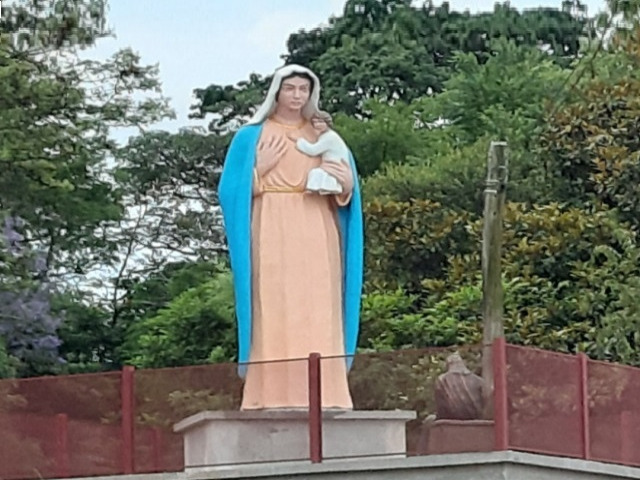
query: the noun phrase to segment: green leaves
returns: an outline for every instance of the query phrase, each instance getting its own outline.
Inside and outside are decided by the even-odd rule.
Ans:
[[[584,22],[564,12],[551,9],[532,10],[521,13],[506,5],[497,5],[492,13],[473,14],[450,11],[449,5],[413,7],[407,0],[359,0],[347,2],[342,16],[330,20],[328,27],[292,33],[287,43],[288,51],[283,57],[287,63],[298,63],[309,67],[319,75],[323,88],[323,107],[332,113],[341,113],[360,119],[367,118],[367,101],[373,99],[387,103],[406,102],[440,93],[453,73],[452,62],[459,52],[465,52],[482,65],[496,53],[495,39],[511,40],[518,46],[528,46],[536,50],[540,44],[550,46],[549,53],[539,55],[563,65],[577,56]],[[201,118],[209,113],[217,114],[209,129],[217,132],[236,127],[262,100],[271,79],[252,74],[249,79],[234,85],[212,85],[194,90],[198,102],[193,106],[194,116]]]
[[[639,337],[635,300],[640,292],[637,239],[640,179],[638,133],[640,44],[633,4],[610,7],[624,22],[604,49],[589,43],[587,61],[580,42],[588,22],[570,15],[568,10],[539,9],[523,12],[498,4],[491,13],[473,14],[450,11],[449,5],[414,7],[409,0],[349,0],[341,17],[331,18],[327,27],[291,34],[284,59],[311,67],[322,78],[323,107],[334,114],[336,128],[353,150],[361,176],[365,203],[366,263],[360,347],[364,350],[387,350],[475,343],[481,338],[480,220],[488,144],[493,140],[506,140],[511,150],[504,234],[505,323],[509,341],[563,351],[585,351],[597,357],[635,363]],[[158,67],[144,66],[133,50],[124,50],[105,62],[82,60],[74,53],[106,34],[102,0],[16,0],[0,22],[0,210],[25,219],[25,242],[42,251],[50,272],[68,280],[99,272],[91,288],[103,296],[88,298],[70,287],[55,299],[67,318],[59,331],[68,372],[117,368],[127,361],[142,368],[227,361],[235,359],[234,310],[230,276],[220,260],[226,255],[215,189],[230,135],[262,101],[271,78],[254,75],[235,85],[214,85],[196,89],[192,117],[212,119],[207,133],[189,129],[174,134],[147,130],[147,125],[173,115],[160,92]],[[200,392],[174,396],[175,404],[227,404],[231,399]],[[142,133],[120,147],[110,139],[111,128],[133,127]],[[15,374],[15,367],[0,349],[0,376]],[[423,377],[435,379],[436,361],[425,360]],[[19,284],[9,277],[12,265],[3,259],[3,285]],[[367,366],[375,374],[394,370],[374,364]],[[575,75],[575,88],[567,92],[569,75]],[[401,366],[409,378],[417,372]],[[402,405],[400,395],[389,404]]]
[[[633,223],[637,227],[637,220],[640,209],[639,197],[640,163],[637,119],[640,114],[640,80],[632,78],[618,78],[609,80],[592,80],[581,87],[584,97],[567,104],[554,118],[550,118],[543,138],[542,151],[547,154],[549,167],[558,184],[564,186],[565,198],[570,201],[597,204],[602,203],[618,210],[622,218]]]
[[[25,50],[16,50],[6,34],[0,41],[0,93],[0,145],[0,165],[3,169],[0,185],[0,206],[25,219],[29,227],[28,238],[44,246],[51,269],[84,272],[96,266],[115,261],[113,254],[117,248],[104,233],[105,229],[118,223],[123,217],[125,207],[120,190],[112,180],[112,170],[107,166],[117,148],[109,137],[110,127],[141,127],[169,114],[164,100],[157,97],[157,69],[140,65],[139,58],[130,51],[119,52],[108,62],[81,60],[71,51],[58,55],[44,55],[30,46]],[[17,1],[16,11],[10,9],[3,29],[17,29],[23,21],[35,22],[34,28],[57,24],[60,42],[46,43],[45,48],[58,49],[81,45],[91,40],[86,35],[103,20],[95,17],[99,1],[39,2],[33,5]],[[65,32],[63,26],[72,22],[80,30],[79,21],[87,22],[87,32]],[[135,94],[143,100],[133,100]]]
[[[159,311],[157,315],[147,318],[136,324],[129,333],[127,345],[124,351],[124,357],[127,363],[139,367],[155,367],[202,364],[214,360],[231,360],[236,354],[235,336],[233,326],[235,322],[231,276],[229,272],[221,272],[210,280],[184,292],[172,301],[166,308]]]
[[[38,49],[42,49],[46,51],[89,47],[95,43],[96,39],[107,34],[105,27],[106,0],[42,0],[35,2],[31,0],[14,0],[8,5],[4,5],[2,19],[0,23],[0,31],[8,32],[12,34],[14,44],[22,51]]]
[[[365,208],[366,242],[365,279],[378,287],[390,287],[407,286],[410,292],[420,288],[420,283],[423,278],[436,278],[441,276],[447,265],[446,253],[450,248],[461,252],[470,250],[471,246],[468,242],[469,237],[465,228],[469,213],[450,210],[437,203],[426,200],[416,200],[411,202],[368,203]]]
[[[43,264],[39,269],[53,284],[55,293],[65,291],[69,316],[63,328],[68,344],[64,348],[74,369],[107,368],[115,363],[113,351],[121,333],[107,334],[110,312],[92,295],[92,306],[81,305],[86,298],[78,294],[71,281],[84,279],[85,275],[99,273],[100,285],[93,284],[92,294],[112,287],[103,281],[130,251],[130,242],[123,242],[119,229],[128,207],[122,186],[114,181],[114,156],[118,148],[110,136],[112,127],[144,127],[171,114],[160,94],[157,68],[141,65],[139,57],[130,50],[119,52],[106,62],[81,59],[77,50],[90,46],[105,33],[104,0],[17,0],[4,8],[0,26],[0,197],[0,211],[24,221],[24,242]],[[11,272],[0,279],[3,288],[16,283],[17,272]],[[37,331],[38,326],[14,325],[18,330]],[[0,311],[0,317],[18,306],[16,302]],[[88,326],[92,326],[93,338],[78,330]],[[38,365],[30,365],[30,375],[38,371]],[[29,321],[44,322],[36,315],[31,315]],[[109,300],[119,298],[116,292]]]
[[[367,32],[358,38],[346,37],[339,47],[330,48],[312,63],[312,68],[318,72],[323,83],[326,108],[334,112],[343,112],[349,115],[363,113],[364,103],[367,99],[376,98],[389,103],[398,98],[408,102],[432,90],[439,89],[440,78],[434,67],[431,57],[415,40],[400,37],[393,32]]]
[[[237,128],[239,122],[248,120],[262,102],[265,96],[271,81],[271,77],[263,77],[252,73],[248,81],[243,81],[234,86],[227,86],[211,85],[205,88],[198,88],[194,90],[194,95],[197,101],[191,108],[193,112],[190,116],[194,118],[204,118],[208,114],[213,113],[216,117],[209,123],[209,128],[212,132],[223,133],[230,128]]]
[[[377,100],[366,101],[365,107],[368,119],[362,121],[344,114],[337,115],[335,119],[335,128],[345,140],[354,154],[360,176],[367,177],[386,165],[404,163],[421,148],[423,144],[421,131],[414,127],[418,119],[413,110],[413,105],[399,102],[391,106]]]

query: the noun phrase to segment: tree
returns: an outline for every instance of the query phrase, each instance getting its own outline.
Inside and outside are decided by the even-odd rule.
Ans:
[[[472,53],[461,53],[453,57],[453,74],[444,84],[444,92],[423,102],[422,110],[425,120],[433,122],[439,118],[446,119],[457,136],[463,143],[472,143],[485,135],[505,141],[516,147],[527,147],[527,141],[543,122],[545,101],[558,93],[567,74],[546,54],[537,49],[517,46],[515,42],[499,40],[492,44],[493,54],[482,64]]]
[[[3,171],[0,181],[0,213],[24,221],[20,233],[26,250],[35,254],[47,276],[48,292],[36,283],[25,286],[22,278],[10,269],[2,269],[3,311],[13,319],[2,328],[9,354],[15,353],[19,343],[25,356],[34,346],[56,350],[60,339],[53,334],[62,318],[52,311],[52,298],[64,290],[73,291],[71,281],[80,281],[83,289],[87,289],[87,276],[119,266],[123,246],[115,232],[125,212],[124,193],[116,182],[112,159],[119,149],[110,137],[110,130],[115,127],[143,128],[171,113],[160,94],[157,68],[140,65],[139,57],[130,50],[121,51],[105,62],[81,59],[78,52],[109,33],[105,30],[105,2],[101,0],[17,0],[3,10],[0,27],[0,166]],[[37,332],[44,335],[41,344],[35,345],[32,340],[17,340],[19,332]],[[33,374],[37,369],[31,366],[19,374]]]
[[[507,140],[511,150],[505,252],[506,321],[509,341],[564,351],[585,351],[599,358],[634,363],[638,345],[635,302],[639,286],[637,226],[637,85],[638,47],[632,6],[617,6],[624,27],[613,31],[607,43],[579,44],[588,22],[578,4],[521,12],[500,4],[490,13],[475,14],[452,12],[448,5],[415,7],[405,0],[348,0],[342,15],[329,20],[329,26],[291,34],[283,60],[311,66],[323,80],[324,108],[334,113],[336,129],[353,149],[363,181],[366,227],[366,270],[360,348],[367,351],[455,345],[480,341],[480,296],[479,225],[488,141]],[[149,124],[170,113],[158,90],[157,69],[143,66],[131,50],[120,52],[107,62],[80,60],[76,52],[106,34],[104,4],[97,0],[17,0],[0,22],[0,162],[0,211],[5,219],[22,218],[25,224],[8,234],[31,254],[20,258],[0,247],[0,376],[108,370],[130,363],[142,368],[233,361],[236,354],[232,288],[215,192],[231,133],[251,115],[263,98],[272,78],[254,75],[236,85],[212,85],[197,90],[192,116],[212,118],[208,133],[186,129],[174,134],[146,129]],[[120,147],[109,138],[113,126],[135,127],[139,134]],[[231,401],[227,398],[205,398],[206,402]],[[190,403],[189,392],[175,401]],[[29,357],[34,351],[51,356]]]
[[[345,37],[339,47],[330,48],[311,64],[322,80],[324,92],[324,108],[331,112],[343,112],[349,115],[364,115],[363,103],[367,100],[374,98],[389,102],[400,99],[407,102],[440,89],[445,72],[437,70],[430,55],[409,35],[399,36],[395,31],[367,32],[360,37]]]
[[[17,372],[16,365],[17,362],[15,358],[8,353],[3,339],[0,339],[0,379],[12,378],[16,376]]]
[[[640,160],[638,135],[640,131],[637,119],[640,114],[640,79],[633,69],[640,60],[640,50],[637,42],[640,38],[640,29],[636,29],[636,43],[626,43],[617,47],[613,44],[612,58],[606,58],[596,63],[595,68],[604,74],[593,78],[585,78],[577,87],[579,95],[548,112],[545,131],[540,144],[541,154],[545,157],[550,178],[557,183],[557,190],[563,193],[561,200],[575,204],[603,204],[618,211],[622,218],[638,228],[639,200]]]
[[[423,290],[421,283],[426,278],[441,278],[447,270],[447,252],[454,251],[463,254],[472,252],[473,245],[470,241],[466,229],[467,222],[471,216],[468,212],[455,210],[429,200],[418,199],[405,202],[388,201],[383,203],[376,201],[367,202],[365,209],[366,236],[365,281],[377,289],[390,289],[405,288],[410,293],[418,293]]]
[[[344,139],[353,153],[360,177],[367,177],[386,165],[392,164],[405,163],[421,149],[425,142],[421,131],[414,127],[419,118],[415,115],[415,105],[399,102],[391,105],[375,100],[369,100],[366,105],[368,120],[364,121],[342,114],[337,115],[335,119],[335,129]]]
[[[386,205],[395,202],[430,201],[457,212],[467,212],[473,216],[479,215],[482,210],[482,192],[485,173],[484,162],[489,143],[485,137],[470,145],[458,145],[448,129],[437,129],[423,134],[420,148],[412,153],[408,160],[402,163],[388,164],[377,172],[363,180],[363,196],[367,202]]]
[[[640,292],[639,248],[636,234],[611,211],[591,211],[554,204],[532,206],[508,203],[505,217],[503,271],[505,294],[505,331],[508,342],[573,353],[584,351],[595,358],[637,364],[638,330],[635,299]],[[429,202],[389,203],[384,206],[369,206],[368,215],[376,215],[375,221],[368,221],[367,279],[363,307],[363,323],[360,347],[364,349],[389,350],[476,343],[482,339],[481,305],[482,301],[480,252],[475,246],[479,244],[482,230],[482,220],[457,215]],[[424,222],[412,220],[420,217]]]
[[[505,285],[505,329],[507,340],[518,344],[533,345],[547,349],[568,352],[583,351],[601,359],[635,362],[633,355],[629,355],[629,345],[635,346],[635,321],[620,322],[620,315],[630,307],[624,297],[636,286],[638,248],[636,234],[625,224],[618,221],[613,211],[590,211],[553,204],[530,207],[522,204],[509,204],[505,215],[503,274]],[[432,301],[440,302],[457,290],[473,288],[479,293],[481,287],[479,252],[468,255],[455,255],[451,258],[445,282],[426,280],[425,287],[435,292]],[[476,323],[480,329],[480,296],[476,294],[476,303],[444,310],[462,323]],[[621,329],[615,338],[621,341],[620,349],[612,349],[609,334],[614,326]],[[471,231],[478,240],[481,235],[481,223],[476,221]],[[464,312],[462,317],[454,311]]]
[[[138,215],[132,217],[140,220],[135,223],[135,232],[124,229],[122,236],[127,239],[137,236],[136,243],[150,252],[161,253],[163,263],[165,258],[170,255],[197,260],[209,260],[225,250],[222,245],[221,217],[216,207],[218,203],[216,186],[219,179],[229,137],[206,133],[195,130],[183,130],[175,134],[164,132],[149,132],[131,139],[127,145],[118,152],[118,168],[116,172],[117,179],[125,196],[126,204],[138,210]]]
[[[114,307],[116,311],[102,307],[98,304],[87,304],[82,297],[73,296],[68,292],[55,298],[54,306],[57,311],[63,311],[65,320],[59,330],[61,341],[60,354],[65,360],[64,371],[69,373],[99,371],[120,369],[129,358],[128,352],[140,333],[141,325],[167,308],[186,291],[199,286],[208,281],[222,268],[214,263],[184,261],[170,263],[150,272],[143,277],[128,277],[123,279],[121,285],[121,295]]]
[[[183,276],[189,271],[212,272],[207,265],[226,255],[217,203],[216,187],[228,138],[186,129],[175,134],[159,131],[150,131],[134,137],[114,154],[118,165],[113,171],[126,211],[118,229],[112,228],[107,232],[109,241],[118,246],[117,257],[107,280],[100,280],[98,285],[104,293],[88,306],[71,304],[78,295],[71,295],[62,302],[67,304],[67,323],[62,332],[63,340],[73,343],[69,349],[63,347],[63,351],[77,363],[74,368],[101,369],[119,368],[122,364],[121,350],[129,332],[139,322],[163,308],[179,294],[172,285],[174,275]],[[95,334],[87,334],[86,330],[89,325]],[[196,262],[191,267],[184,262]]]
[[[0,101],[2,105],[0,116],[0,164],[5,172],[0,181],[0,207],[24,219],[30,227],[25,233],[27,242],[39,245],[46,251],[47,266],[52,273],[70,272],[87,273],[92,267],[113,261],[116,246],[107,239],[106,230],[122,218],[123,210],[120,193],[114,184],[106,162],[117,147],[109,137],[111,127],[143,126],[170,114],[164,99],[147,97],[136,101],[131,93],[154,94],[158,89],[157,68],[141,66],[138,57],[130,49],[120,52],[106,62],[80,60],[76,49],[88,46],[104,34],[104,2],[97,0],[50,0],[39,2],[21,0],[5,8],[0,37],[0,61],[3,65],[0,82]]]
[[[236,358],[237,350],[235,335],[235,312],[233,304],[233,289],[230,272],[222,270],[211,279],[178,295],[167,307],[159,310],[157,314],[146,318],[132,327],[123,355],[126,362],[137,367],[156,367],[200,364],[219,361],[232,361]]]
[[[112,326],[112,312],[103,307],[98,303],[88,302],[85,295],[81,292],[73,292],[68,290],[59,293],[52,298],[52,309],[64,318],[57,332],[61,342],[58,350],[60,356],[64,361],[59,370],[62,374],[69,374],[95,372],[118,369],[122,366],[119,355],[119,350],[124,338],[123,328],[119,325]]]
[[[417,172],[420,177],[433,176],[433,168],[446,168],[459,149],[478,143],[471,149],[477,157],[466,163],[481,162],[475,173],[479,175],[475,187],[480,189],[484,171],[485,144],[496,138],[507,141],[513,151],[511,168],[516,183],[513,190],[519,199],[536,200],[550,194],[549,189],[545,187],[543,167],[531,151],[544,122],[545,104],[559,90],[567,74],[544,53],[527,47],[517,47],[514,42],[498,41],[494,46],[495,54],[481,65],[472,53],[456,55],[452,67],[455,72],[444,84],[444,91],[436,96],[421,97],[409,103],[398,101],[392,103],[370,100],[364,104],[365,120],[339,113],[336,120],[336,128],[353,150],[361,173],[365,177],[387,165],[406,182],[411,182]],[[411,190],[396,189],[394,193],[409,199]],[[402,167],[396,168],[398,164],[422,165],[423,168]],[[378,184],[382,184],[387,177],[380,171]],[[437,179],[440,188],[446,183]]]
[[[346,3],[342,16],[330,19],[328,27],[292,33],[287,43],[288,52],[283,56],[285,63],[298,63],[312,68],[322,79],[326,109],[333,113],[342,112],[348,115],[364,115],[363,106],[368,99],[377,98],[386,101],[407,101],[441,92],[444,84],[451,74],[450,63],[455,54],[462,52],[473,54],[481,65],[492,56],[494,39],[510,39],[520,46],[547,46],[548,57],[564,66],[579,54],[580,38],[585,31],[586,21],[567,12],[554,9],[537,9],[521,13],[506,5],[497,5],[492,13],[473,14],[452,12],[447,2],[441,6],[425,5],[419,8],[412,7],[411,2],[402,0],[351,0]],[[234,128],[262,99],[271,78],[252,75],[249,80],[228,86],[213,85],[196,90],[197,101],[193,108],[195,116],[202,118],[210,112],[215,117],[210,127],[214,132],[226,126]]]
[[[197,102],[192,107],[193,112],[190,114],[190,118],[204,119],[208,113],[214,114],[214,118],[209,125],[209,130],[219,134],[238,127],[244,121],[248,120],[255,112],[265,96],[271,81],[271,76],[264,77],[257,74],[251,74],[248,81],[242,81],[234,86],[211,85],[205,88],[194,88],[194,95]]]

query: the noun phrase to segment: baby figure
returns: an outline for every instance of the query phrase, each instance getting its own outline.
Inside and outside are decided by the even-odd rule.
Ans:
[[[314,129],[318,132],[319,136],[316,142],[312,143],[303,138],[298,138],[296,142],[297,149],[309,156],[321,156],[323,162],[332,162],[337,163],[345,161],[349,158],[349,151],[347,146],[341,137],[335,131],[330,128],[332,124],[331,116],[325,112],[320,112],[311,118],[311,122]],[[315,168],[309,171],[306,188],[309,191],[317,192],[324,195],[342,193],[342,187],[334,177],[321,168]]]

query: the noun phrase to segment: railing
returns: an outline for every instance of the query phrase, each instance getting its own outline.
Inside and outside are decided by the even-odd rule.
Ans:
[[[640,435],[640,369],[590,360],[584,355],[567,355],[505,344],[499,339],[493,346],[494,377],[493,418],[487,421],[425,421],[435,410],[434,387],[437,378],[444,370],[444,360],[453,349],[437,348],[356,355],[349,373],[349,388],[355,410],[408,410],[417,412],[419,418],[406,424],[407,455],[421,455],[478,451],[514,450],[640,466],[640,451],[635,447]],[[0,480],[10,480],[181,471],[184,467],[182,436],[171,431],[175,423],[202,410],[238,410],[241,404],[243,384],[234,363],[162,369],[137,370],[127,367],[120,372],[0,381]],[[302,460],[320,462],[327,458],[322,440],[322,389],[329,363],[345,359],[312,357],[296,360],[295,376],[307,378],[303,382],[309,415],[309,452]],[[471,370],[478,372],[481,364],[481,347],[473,346],[458,349]]]
[[[509,400],[508,423],[508,444],[510,449],[635,466],[640,466],[640,450],[636,446],[640,438],[640,369],[626,366],[590,360],[586,355],[565,355],[539,350],[508,345],[506,349],[507,379],[507,391]]]

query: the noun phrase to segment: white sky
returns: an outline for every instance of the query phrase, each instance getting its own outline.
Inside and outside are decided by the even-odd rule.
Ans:
[[[130,47],[141,55],[143,64],[159,64],[164,94],[169,97],[178,117],[175,121],[165,121],[155,127],[173,131],[178,128],[197,123],[188,119],[189,107],[193,102],[192,90],[214,84],[232,84],[247,78],[251,72],[268,74],[281,65],[280,55],[286,52],[286,41],[289,34],[301,29],[309,29],[327,22],[330,15],[340,15],[346,0],[110,0],[109,24],[117,38],[102,40],[89,56],[103,58],[122,48]],[[453,10],[488,11],[493,9],[494,0],[451,0]],[[519,10],[539,6],[560,7],[561,0],[515,0],[510,3]],[[603,0],[586,0],[590,16],[605,6]]]

